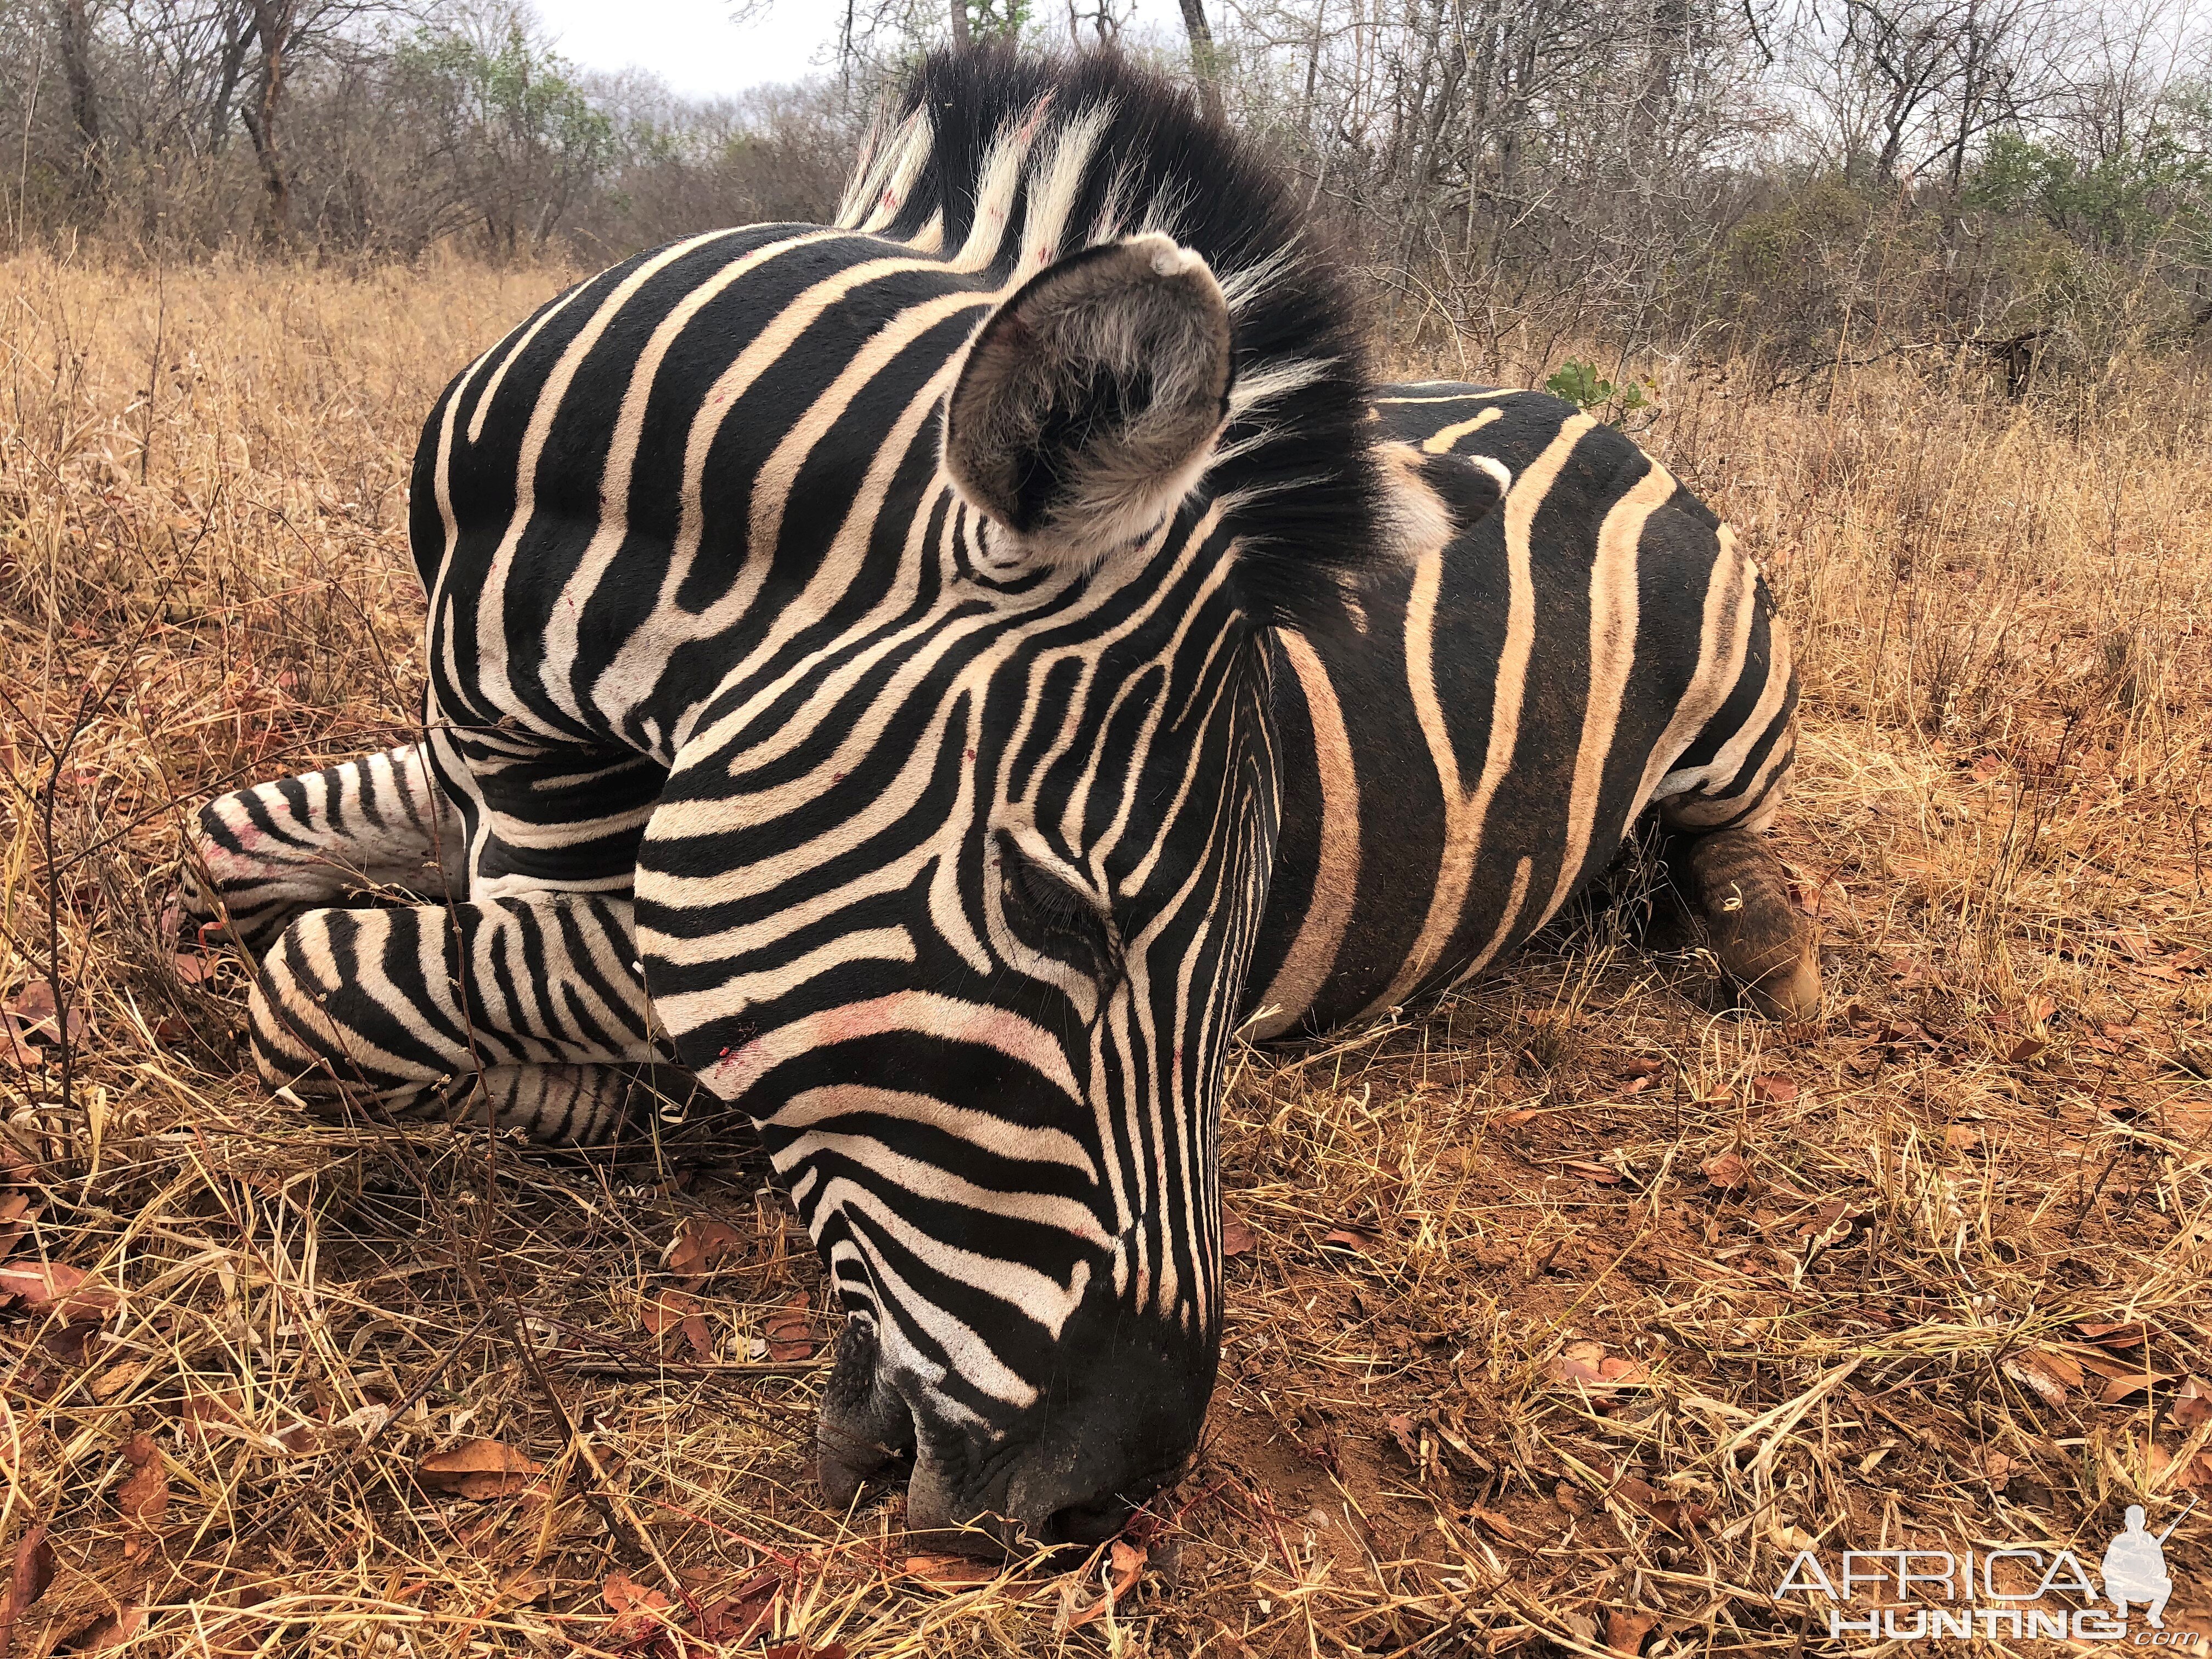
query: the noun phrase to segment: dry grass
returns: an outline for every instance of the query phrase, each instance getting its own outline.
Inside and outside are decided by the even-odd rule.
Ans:
[[[557,1159],[444,1132],[335,1133],[264,1097],[241,1069],[237,968],[178,961],[161,933],[181,804],[387,742],[410,716],[419,646],[402,501],[416,422],[446,376],[556,282],[550,273],[118,275],[26,260],[0,267],[0,720],[7,787],[0,997],[60,970],[80,1040],[0,1059],[0,1164],[17,1231],[0,1321],[0,1553],[46,1538],[54,1577],[17,1623],[16,1650],[187,1654],[919,1654],[1693,1653],[1829,1647],[1824,1627],[1769,1595],[1795,1548],[2063,1541],[2094,1561],[2130,1501],[2161,1526],[2212,1481],[2204,1417],[2182,1379],[2212,1378],[2212,1048],[2206,839],[2212,511],[2203,386],[2057,414],[1978,406],[1899,374],[1786,403],[1710,378],[1664,382],[1656,444],[1759,544],[1797,626],[1807,681],[1804,768],[1783,842],[1827,937],[1832,1016],[1820,1029],[1775,1030],[1720,1011],[1701,958],[1624,947],[1620,909],[1586,913],[1473,994],[1326,1045],[1240,1055],[1227,1105],[1225,1188],[1254,1240],[1233,1267],[1230,1341],[1203,1461],[1150,1525],[1145,1577],[1109,1614],[1065,1632],[1112,1565],[953,1585],[908,1571],[883,1506],[825,1515],[805,1473],[817,1370],[789,1342],[787,1302],[817,1288],[816,1266],[743,1136]],[[2212,1516],[2198,1510],[2169,1541],[2176,1627],[2212,1624]],[[544,1471],[455,1491],[422,1460],[479,1439],[502,1442]],[[681,1638],[644,1612],[614,1627],[604,1587],[617,1570],[672,1601]]]

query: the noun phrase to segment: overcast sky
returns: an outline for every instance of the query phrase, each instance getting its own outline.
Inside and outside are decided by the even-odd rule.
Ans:
[[[779,0],[764,21],[739,28],[730,22],[728,0],[536,0],[536,9],[562,54],[585,67],[614,71],[633,66],[653,72],[680,93],[699,97],[734,92],[750,86],[799,79],[816,67],[811,58],[833,39],[838,9],[823,0]]]

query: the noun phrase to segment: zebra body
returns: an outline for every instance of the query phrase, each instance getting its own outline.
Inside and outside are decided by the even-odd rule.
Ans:
[[[251,1013],[263,1074],[313,1103],[475,1112],[552,1138],[600,1138],[619,1121],[629,1077],[673,1063],[753,1115],[850,1315],[819,1429],[825,1486],[841,1502],[887,1455],[912,1451],[911,1522],[1083,1541],[1109,1533],[1194,1444],[1218,1358],[1221,1302],[1215,1135],[1222,1055],[1243,1021],[1269,1035],[1355,1018],[1480,969],[1552,915],[1655,801],[1752,930],[1720,951],[1785,1011],[1804,1006],[1809,961],[1756,842],[1788,770],[1792,696],[1786,642],[1753,568],[1707,512],[1622,437],[1545,397],[1451,385],[1376,390],[1364,380],[1350,306],[1303,252],[1281,188],[1173,94],[1106,58],[1055,67],[985,52],[933,62],[857,173],[840,225],[716,231],[629,262],[557,298],[455,379],[425,424],[410,527],[429,604],[430,685],[420,744],[209,807],[204,910],[234,908],[250,943],[350,872],[437,871],[451,906],[308,912],[275,937]]]

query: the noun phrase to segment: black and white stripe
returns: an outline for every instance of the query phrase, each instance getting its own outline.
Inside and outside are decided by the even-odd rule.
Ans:
[[[255,929],[337,896],[331,873],[425,866],[421,824],[459,844],[450,906],[309,912],[268,952],[252,1016],[264,1073],[303,1098],[432,1110],[491,1079],[491,1105],[549,1138],[605,1134],[636,1070],[673,1060],[755,1117],[852,1316],[821,1421],[824,1478],[837,1498],[890,1453],[914,1452],[909,1519],[1078,1540],[1103,1535],[1194,1444],[1216,1366],[1222,1297],[1214,1135],[1222,1057],[1248,1012],[1269,1032],[1352,1018],[1476,971],[1554,913],[1647,809],[1747,872],[1790,758],[1788,647],[1753,569],[1705,509],[1621,437],[1549,398],[1465,386],[1370,387],[1351,306],[1307,246],[1282,185],[1179,94],[1108,58],[1058,64],[981,52],[929,61],[863,157],[838,225],[714,231],[632,261],[564,294],[459,375],[431,414],[416,459],[411,532],[430,606],[427,747],[216,804],[204,822],[217,889]],[[413,813],[353,811],[349,793],[422,798]]]

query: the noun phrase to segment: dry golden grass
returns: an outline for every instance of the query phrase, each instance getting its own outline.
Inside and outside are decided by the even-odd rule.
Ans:
[[[27,259],[0,266],[0,763],[7,771],[0,1000],[58,972],[78,1040],[0,1056],[0,1227],[15,1230],[0,1316],[0,1553],[52,1580],[15,1623],[15,1650],[182,1654],[917,1655],[1791,1651],[1831,1644],[1815,1616],[1770,1594],[1796,1548],[2065,1543],[2094,1561],[2130,1501],[2162,1527],[2212,1482],[2202,1382],[2212,1376],[2211,906],[2206,898],[2212,396],[2200,380],[2051,411],[1983,404],[1895,373],[1778,399],[1726,377],[1662,376],[1655,445],[1759,548],[1796,627],[1806,681],[1804,763],[1782,843],[1828,941],[1829,1019],[1783,1030],[1724,1012],[1694,950],[1651,957],[1620,937],[1633,905],[1587,910],[1473,994],[1307,1049],[1240,1054],[1226,1109],[1224,1188],[1253,1237],[1233,1263],[1230,1345],[1201,1462],[1146,1523],[1144,1575],[1107,1614],[1074,1626],[1115,1563],[963,1584],[910,1570],[880,1500],[849,1517],[822,1512],[805,1470],[817,1371],[787,1322],[816,1267],[744,1137],[712,1126],[617,1157],[528,1157],[478,1135],[331,1131],[264,1097],[240,1063],[238,967],[178,959],[161,929],[183,808],[226,787],[383,745],[410,720],[420,662],[402,501],[416,422],[445,378],[558,282],[554,273],[106,272]],[[2169,1540],[2176,1627],[2212,1624],[2212,1516],[2197,1510]],[[423,1460],[484,1440],[543,1468],[466,1483]],[[611,1625],[615,1572],[671,1602]]]

